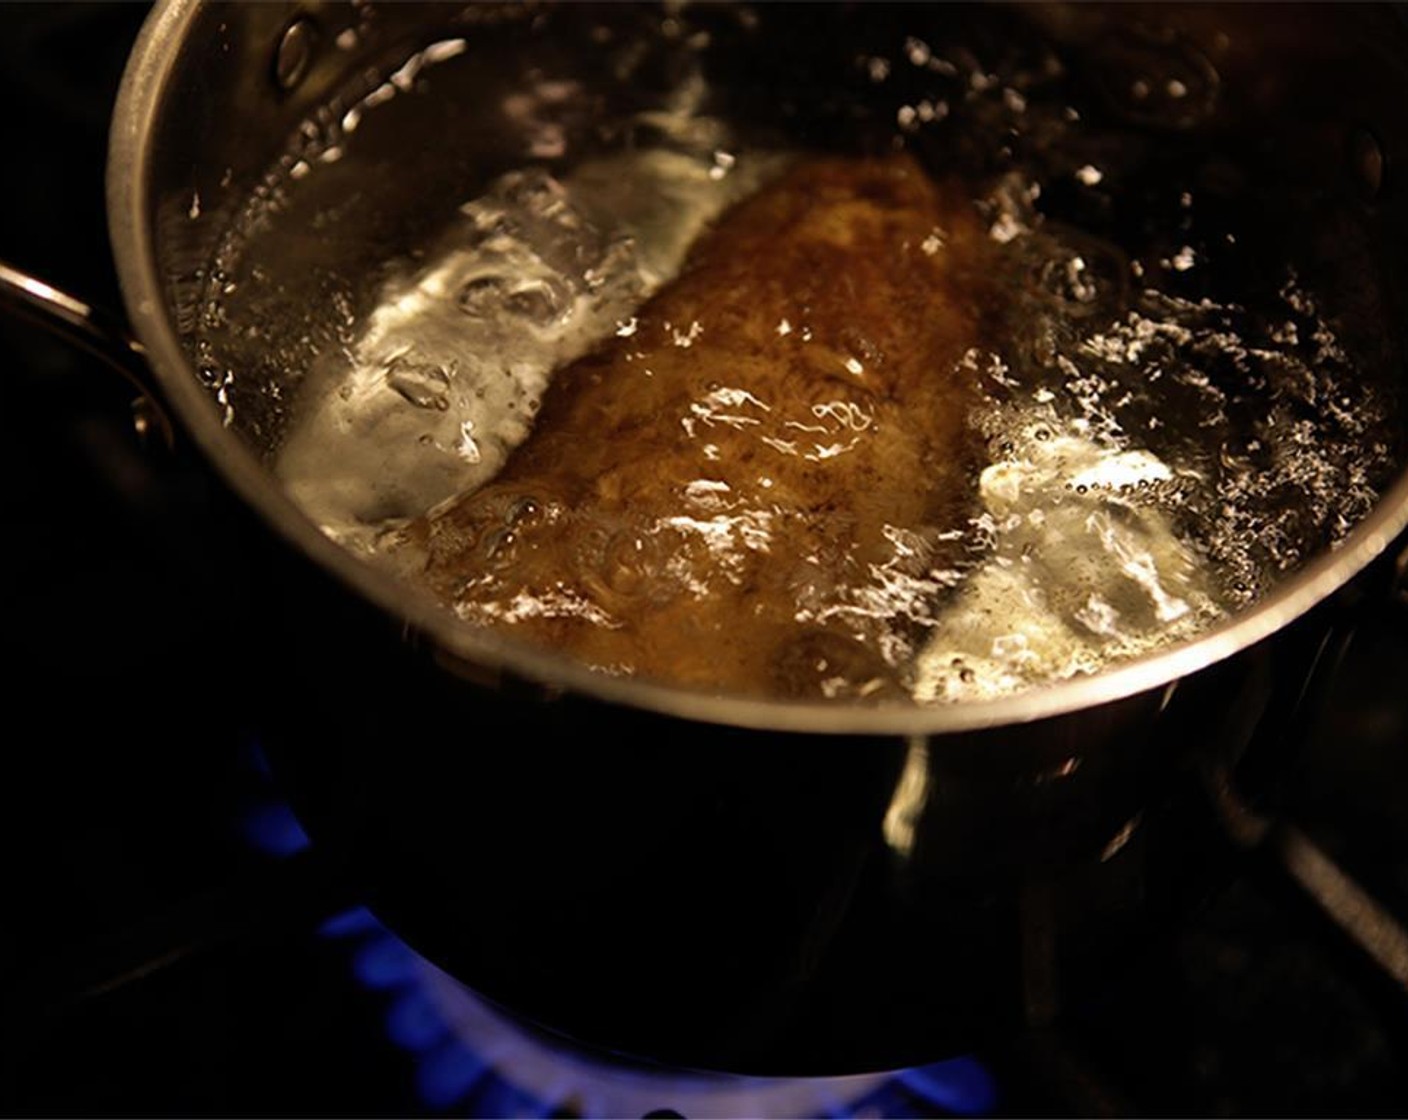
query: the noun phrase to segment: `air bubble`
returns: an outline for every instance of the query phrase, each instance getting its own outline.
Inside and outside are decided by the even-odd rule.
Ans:
[[[508,284],[507,278],[492,275],[476,277],[462,286],[456,300],[459,309],[471,317],[484,318],[496,314],[503,305]]]
[[[465,235],[465,248],[503,252],[509,250],[514,245],[512,224],[505,215],[498,211],[466,207],[464,212],[469,219]]]
[[[1143,127],[1183,130],[1193,128],[1211,116],[1218,104],[1221,82],[1217,71],[1203,53],[1190,42],[1170,32],[1155,33],[1132,28],[1118,28],[1103,39],[1093,60],[1096,79],[1109,107],[1124,120]]]
[[[522,283],[504,296],[504,306],[507,311],[538,326],[547,326],[559,318],[562,312],[562,298],[556,288],[548,282],[540,280],[531,280]]]
[[[404,355],[393,358],[386,368],[386,383],[402,397],[417,408],[446,410],[449,404],[448,393],[451,376],[451,371],[433,362],[419,361]]]
[[[514,529],[504,528],[492,531],[485,536],[481,546],[485,560],[496,566],[503,567],[511,560],[518,538]]]
[[[614,534],[608,541],[603,551],[601,575],[606,584],[616,593],[628,596],[640,595],[647,591],[653,583],[660,581],[658,559],[653,541],[646,535],[634,530],[626,530]]]
[[[1043,227],[1036,246],[1035,286],[1055,300],[1061,314],[1074,318],[1111,318],[1122,314],[1128,303],[1129,262],[1123,251],[1113,243],[1085,232],[1049,221]]]
[[[456,301],[460,310],[473,318],[492,319],[504,313],[525,319],[538,326],[546,326],[556,321],[563,312],[564,299],[558,287],[549,281],[540,279],[514,280],[497,275],[475,277],[462,286]]]
[[[533,216],[551,218],[563,211],[567,205],[567,193],[562,184],[546,172],[539,170],[512,172],[504,179],[505,195],[510,202]]]
[[[513,526],[536,515],[541,509],[539,502],[534,498],[525,496],[517,499],[510,504],[505,511],[504,520],[506,524]]]

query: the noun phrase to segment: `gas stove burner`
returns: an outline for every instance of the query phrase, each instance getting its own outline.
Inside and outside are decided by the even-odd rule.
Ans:
[[[504,1014],[418,955],[361,909],[341,916],[324,928],[327,933],[353,944],[353,968],[360,982],[388,991],[387,1032],[393,1042],[418,1056],[417,1092],[427,1108],[474,1116],[540,1115],[618,1117],[672,1114],[687,1117],[925,1116],[934,1114],[987,1115],[997,1106],[996,1086],[985,1068],[973,1058],[963,1058],[893,1073],[821,1078],[759,1078],[665,1068],[603,1054],[588,1053]]]
[[[981,1062],[967,1056],[901,1071],[839,1077],[762,1078],[668,1068],[610,1054],[587,1051],[500,1011],[411,949],[365,908],[357,907],[325,921],[318,932],[348,949],[352,973],[358,983],[386,995],[385,1028],[389,1041],[415,1058],[415,1093],[426,1110],[467,1116],[688,1117],[932,1116],[936,1113],[980,1117],[992,1113],[999,1103],[995,1080]],[[255,848],[272,857],[289,857],[310,845],[290,807],[269,793],[248,807],[244,821],[245,837]],[[260,751],[252,752],[256,769],[267,775]]]

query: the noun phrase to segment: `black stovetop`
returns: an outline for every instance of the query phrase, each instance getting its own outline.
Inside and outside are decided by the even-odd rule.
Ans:
[[[7,994],[0,1062],[0,1112],[35,1114],[587,1114],[596,1109],[755,1111],[922,1115],[970,1110],[1004,1113],[1399,1114],[1408,1109],[1408,996],[1364,964],[1294,893],[1250,863],[1211,903],[1150,950],[1138,982],[1066,1015],[1052,1031],[898,1079],[798,1086],[685,1082],[673,1093],[665,1071],[634,1068],[571,1052],[448,990],[389,933],[355,908],[329,926],[297,917],[242,923],[239,884],[267,879],[302,843],[259,763],[260,705],[244,675],[260,650],[260,593],[245,561],[258,528],[192,455],[141,447],[130,434],[128,391],[29,326],[0,321],[0,356],[9,406],[0,411],[0,450],[9,487],[9,729],[0,811],[6,830],[0,977]],[[126,53],[145,13],[139,5],[0,5],[1,257],[98,302],[117,305],[103,212],[102,171],[108,114]],[[1408,613],[1369,612],[1278,800],[1316,841],[1400,918],[1408,909]],[[90,989],[110,953],[140,963],[175,913],[229,926],[198,953],[102,992]]]

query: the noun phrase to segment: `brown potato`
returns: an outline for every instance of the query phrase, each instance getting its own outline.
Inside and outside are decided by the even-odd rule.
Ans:
[[[554,376],[532,433],[492,483],[409,527],[405,540],[428,556],[423,578],[464,617],[561,650],[601,668],[715,690],[780,695],[871,697],[899,690],[915,631],[943,597],[954,535],[973,511],[975,440],[965,424],[973,385],[960,360],[976,338],[985,236],[966,197],[933,181],[908,155],[879,158],[816,157],[799,161],[775,183],[733,210],[696,248],[683,274],[641,309],[631,330]]]

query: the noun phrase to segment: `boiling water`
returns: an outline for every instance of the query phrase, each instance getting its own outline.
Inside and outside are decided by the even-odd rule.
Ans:
[[[281,448],[276,469],[295,497],[336,537],[353,545],[386,520],[412,516],[492,478],[527,435],[551,373],[609,335],[629,333],[632,310],[680,267],[687,247],[703,226],[765,175],[775,160],[758,153],[728,178],[709,177],[719,165],[675,151],[654,149],[585,162],[560,180],[538,167],[510,172],[495,180],[485,194],[467,203],[408,275],[395,274],[384,282],[378,301],[349,347],[313,365],[305,390],[306,411]]]
[[[1203,48],[1174,33],[1116,38],[1106,53],[1082,54],[1013,13],[975,13],[919,36],[893,13],[814,52],[768,49],[759,27],[782,13],[729,14],[564,16],[595,54],[554,46],[552,21],[512,40],[535,64],[498,63],[448,37],[343,98],[301,134],[218,253],[194,351],[232,421],[269,448],[272,467],[329,535],[376,558],[399,526],[492,479],[526,437],[552,372],[612,337],[630,337],[639,305],[681,270],[691,245],[726,210],[817,144],[913,150],[937,177],[962,176],[986,230],[995,285],[976,343],[948,375],[976,380],[984,389],[968,420],[987,456],[973,471],[971,516],[948,537],[942,566],[915,569],[915,526],[893,526],[893,556],[799,614],[799,625],[860,618],[880,626],[879,654],[918,701],[990,697],[1078,674],[1191,636],[1255,600],[1315,551],[1330,547],[1370,509],[1401,451],[1384,318],[1363,232],[1343,210],[1270,174],[1225,125],[1238,100],[1234,53],[1221,74]],[[440,143],[420,205],[374,181],[392,170],[407,130]],[[870,683],[816,665],[819,695],[864,697]],[[606,626],[614,621],[563,573],[567,598]],[[709,324],[681,325],[679,346],[692,346]],[[944,231],[937,228],[923,252],[943,252]],[[552,611],[546,600],[513,608]]]

